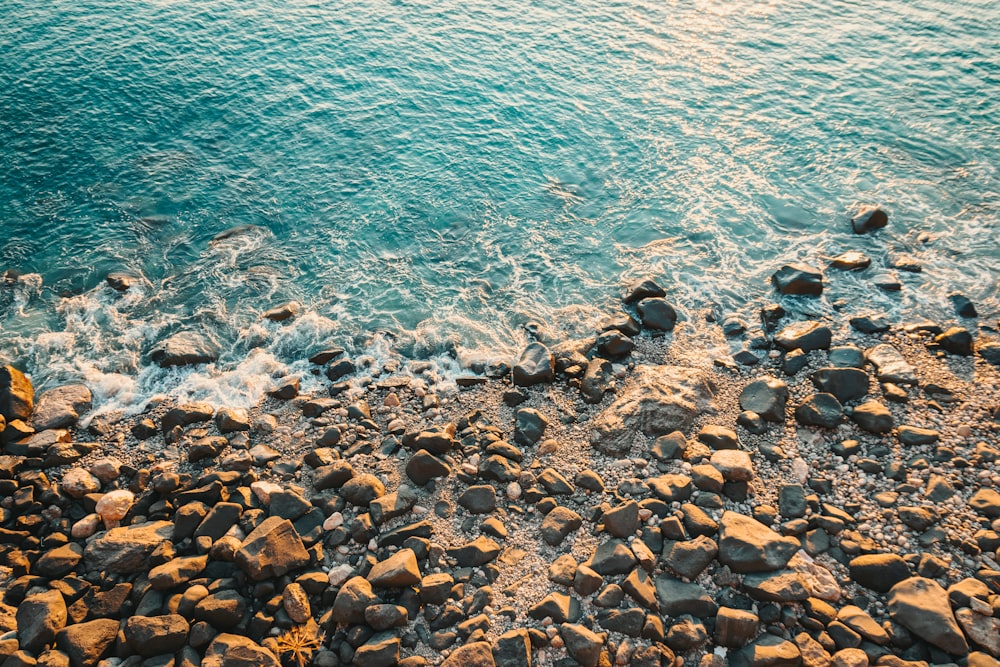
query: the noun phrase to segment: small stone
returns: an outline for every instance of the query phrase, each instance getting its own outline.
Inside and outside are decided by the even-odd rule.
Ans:
[[[582,517],[570,509],[560,506],[556,506],[543,519],[540,529],[541,536],[546,543],[552,546],[557,546],[561,544],[568,534],[577,530],[582,526]]]
[[[876,401],[868,401],[854,408],[851,418],[859,427],[868,432],[878,434],[887,433],[893,429],[893,418],[887,407]]]

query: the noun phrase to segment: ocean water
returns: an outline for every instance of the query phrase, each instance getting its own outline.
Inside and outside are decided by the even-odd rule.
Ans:
[[[997,50],[1000,10],[993,0],[860,2],[578,1],[198,0],[5,0],[0,6],[0,269],[20,273],[17,283],[0,287],[0,359],[25,367],[40,388],[79,379],[90,384],[102,409],[134,408],[161,391],[237,404],[253,403],[277,376],[307,370],[301,359],[330,344],[345,345],[354,356],[434,358],[445,373],[477,359],[511,358],[540,323],[554,337],[585,334],[603,314],[618,310],[621,286],[647,273],[663,284],[691,327],[703,326],[707,313],[755,318],[760,305],[773,298],[767,278],[790,259],[820,266],[844,250],[861,249],[874,259],[868,274],[829,274],[823,298],[783,300],[797,316],[879,310],[896,317],[954,318],[947,294],[959,290],[995,317],[1000,287],[1000,57]],[[216,365],[161,371],[147,357],[155,343],[180,329],[205,332],[225,350]],[[923,273],[899,273],[902,292],[882,293],[869,278],[906,254],[922,263]],[[864,238],[850,234],[851,213],[873,203],[890,213],[889,228]],[[261,312],[288,301],[301,303],[301,315],[284,324],[261,320]],[[108,272],[132,273],[136,285],[122,296],[104,284]],[[248,228],[219,242],[212,237],[239,225]]]

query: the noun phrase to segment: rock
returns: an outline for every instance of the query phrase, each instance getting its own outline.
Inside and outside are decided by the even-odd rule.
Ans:
[[[871,258],[859,251],[852,250],[843,253],[832,259],[829,266],[835,269],[849,271],[859,271],[869,267],[871,263]]]
[[[736,432],[731,429],[715,425],[708,424],[702,427],[697,436],[698,440],[714,450],[734,450],[739,448],[739,440]]]
[[[955,610],[955,617],[968,638],[975,644],[984,649],[992,656],[1000,659],[1000,618],[976,613],[966,607]]]
[[[150,569],[148,576],[150,584],[154,590],[165,591],[187,582],[201,574],[207,566],[208,555],[201,556],[177,557]]]
[[[82,384],[59,386],[42,393],[35,405],[31,424],[36,431],[64,428],[75,426],[77,421],[80,416],[91,410],[92,404],[92,396],[89,388]]]
[[[424,486],[433,479],[450,475],[451,469],[447,462],[422,449],[414,454],[407,462],[405,471],[410,480],[419,486]]]
[[[552,592],[528,610],[528,616],[537,620],[541,620],[547,617],[557,623],[572,622],[580,619],[581,612],[580,604],[578,600],[567,594],[559,592]]]
[[[349,480],[354,476],[354,469],[346,460],[337,460],[332,463],[318,467],[315,471],[313,478],[313,487],[318,491],[329,489],[339,489]]]
[[[293,318],[299,311],[301,307],[297,302],[290,302],[275,307],[264,312],[261,317],[268,320],[278,322],[284,321]]]
[[[209,338],[201,334],[193,332],[180,332],[165,340],[150,351],[150,358],[162,368],[176,366],[191,365],[214,362],[218,357],[218,348]]]
[[[531,646],[528,631],[522,627],[506,632],[498,637],[492,649],[494,661],[501,667],[518,665],[531,666]]]
[[[734,655],[730,656],[730,664],[736,667],[741,667],[745,665],[753,667],[799,667],[802,658],[798,646],[794,643],[772,634],[764,633],[754,642],[746,646]]]
[[[261,581],[268,578],[280,576],[305,566],[311,559],[293,525],[286,519],[278,517],[269,517],[262,522],[244,539],[236,553],[236,563],[253,581]]]
[[[854,408],[851,418],[859,427],[868,432],[878,434],[887,433],[891,431],[893,427],[893,418],[887,407],[876,401],[868,401]]]
[[[638,307],[639,316],[643,327],[650,330],[668,332],[674,329],[677,319],[677,313],[673,306],[664,299],[660,298],[647,298],[639,302]]]
[[[379,598],[373,593],[371,583],[363,577],[356,576],[349,579],[343,584],[335,597],[331,613],[334,621],[340,624],[359,624],[365,622],[365,613],[366,609],[380,602]]]
[[[582,524],[582,517],[574,511],[562,506],[556,506],[546,515],[541,524],[540,533],[544,541],[551,546],[559,546],[569,534],[579,529]]]
[[[852,559],[849,564],[851,579],[863,586],[881,593],[886,593],[896,584],[910,577],[910,571],[905,561],[899,556],[895,554],[864,554]]]
[[[686,501],[691,497],[692,491],[692,482],[691,478],[685,475],[671,473],[652,478],[647,481],[648,486],[658,498],[666,502]]]
[[[888,217],[886,212],[878,207],[866,207],[861,210],[852,218],[851,222],[854,233],[859,234],[864,234],[885,227],[888,222]]]
[[[480,641],[463,645],[456,649],[441,663],[440,667],[497,667],[493,657],[490,643],[485,641]]]
[[[717,613],[714,638],[717,644],[730,648],[739,648],[745,645],[756,636],[759,619],[755,614],[744,610],[721,607]]]
[[[610,389],[610,383],[613,377],[613,366],[611,362],[605,359],[596,357],[589,361],[581,383],[581,393],[585,402],[593,404],[600,403],[604,396]]]
[[[666,574],[658,576],[655,582],[658,599],[660,603],[660,613],[666,616],[676,617],[687,615],[703,619],[715,616],[719,607],[705,589],[696,583],[686,583]]]
[[[30,420],[34,404],[34,390],[29,378],[20,371],[12,366],[0,366],[0,414],[8,424],[12,421],[19,420],[26,422]]]
[[[514,442],[519,445],[530,446],[538,442],[543,434],[549,421],[538,411],[530,408],[522,408],[517,411],[515,420]]]
[[[373,587],[392,588],[401,588],[418,584],[422,581],[415,553],[412,549],[404,548],[384,560],[377,562],[366,577]]]
[[[637,562],[635,555],[625,542],[619,539],[612,539],[600,544],[595,550],[592,556],[585,564],[588,568],[601,575],[626,574],[634,568]]]
[[[730,511],[725,511],[720,522],[719,545],[719,562],[738,573],[746,573],[772,571],[784,568],[800,547],[799,541],[791,537],[783,537],[755,519]]]
[[[82,499],[85,495],[98,492],[100,488],[100,480],[87,471],[81,468],[73,468],[66,472],[60,483],[60,489],[73,499]]]
[[[928,429],[906,425],[901,425],[898,429],[897,434],[901,444],[909,446],[915,446],[933,444],[939,441],[940,435],[936,430]]]
[[[568,654],[583,667],[597,667],[606,637],[595,633],[584,626],[575,624],[563,623],[559,631],[564,641]]]
[[[365,613],[365,620],[367,624],[377,631],[382,632],[393,628],[405,626],[409,620],[408,612],[406,608],[398,605],[386,604],[378,604],[366,608]]]
[[[571,495],[575,490],[574,486],[562,475],[552,468],[547,468],[537,475],[537,482],[551,495]]]
[[[350,359],[344,358],[331,363],[326,369],[325,373],[327,377],[331,382],[335,382],[348,375],[353,374],[356,370],[356,366]]]
[[[448,555],[456,560],[460,567],[479,567],[494,560],[500,553],[500,546],[494,540],[481,536],[472,541],[447,550]]]
[[[287,585],[282,592],[282,607],[291,619],[298,624],[303,624],[308,622],[311,618],[311,607],[306,590],[302,585],[296,582],[292,582]],[[325,581],[323,586],[325,589]]]
[[[693,539],[665,543],[663,550],[663,560],[671,570],[688,579],[693,580],[718,556],[718,545],[714,540],[701,534]]]
[[[980,342],[977,346],[976,350],[983,359],[994,366],[1000,366],[1000,343],[991,341],[989,342]]]
[[[95,511],[109,528],[118,526],[119,522],[125,517],[132,506],[134,501],[134,493],[125,489],[118,489],[105,493],[95,505]]]
[[[947,592],[933,580],[921,577],[911,577],[894,585],[888,593],[888,607],[890,618],[927,642],[953,655],[964,655],[968,653],[969,647],[953,614],[949,602]]]
[[[846,403],[862,397],[868,393],[869,381],[868,373],[858,368],[821,368],[811,375],[811,379],[818,391],[834,395],[842,403]]]
[[[172,540],[174,525],[169,521],[151,521],[144,523],[123,527],[113,528],[88,544],[84,552],[84,565],[92,572],[112,572],[118,574],[132,574],[149,569],[148,559],[155,549],[163,542]]]
[[[437,456],[447,454],[456,444],[455,438],[456,432],[456,427],[454,423],[450,422],[443,426],[433,429],[421,431],[415,434],[406,434],[403,439],[403,444],[409,448],[415,450],[423,449]]]
[[[742,589],[753,598],[760,601],[777,602],[785,603],[805,600],[811,595],[806,584],[798,573],[790,570],[781,570],[776,572],[751,573],[743,576]]]
[[[990,488],[981,488],[971,497],[968,504],[971,509],[979,514],[983,515],[990,519],[995,519],[1000,518],[1000,493]]]
[[[184,617],[177,614],[166,614],[161,616],[148,617],[142,616],[133,616],[127,619],[123,628],[125,639],[132,651],[143,657],[150,657],[162,654],[175,653],[186,645],[189,631],[189,623]]]
[[[843,419],[843,407],[834,395],[826,393],[818,393],[810,396],[795,409],[795,416],[799,424],[815,426],[832,429],[839,425]]]
[[[605,531],[615,537],[626,538],[634,535],[639,525],[639,504],[634,500],[629,500],[605,512],[602,517]]]
[[[817,296],[823,293],[823,277],[820,271],[810,266],[803,264],[787,264],[780,267],[771,277],[772,284],[779,293],[789,295],[808,295]]]
[[[751,411],[758,414],[764,419],[771,422],[782,423],[785,419],[785,409],[789,393],[787,384],[781,380],[770,376],[765,376],[748,384],[740,394],[739,403],[741,409]]]
[[[177,426],[184,427],[196,423],[207,421],[211,419],[214,413],[214,409],[210,404],[204,403],[192,403],[181,405],[168,411],[161,419],[161,429],[164,434],[168,434]]]
[[[361,507],[367,507],[371,501],[384,495],[386,490],[384,485],[378,478],[373,475],[365,473],[366,474],[356,475],[343,484],[340,490],[341,494],[345,500],[353,505]]]
[[[710,461],[712,466],[719,470],[727,482],[746,482],[752,480],[754,475],[754,469],[749,453],[739,450],[720,450],[713,453]]]
[[[799,350],[806,352],[822,349],[828,349],[832,341],[832,331],[829,327],[814,321],[804,321],[793,323],[787,326],[775,336],[774,343],[786,351]]]
[[[644,299],[665,297],[666,293],[664,289],[657,284],[651,277],[644,277],[629,286],[623,295],[623,299],[624,303],[629,304],[635,303]]]
[[[515,386],[530,386],[550,382],[554,379],[554,358],[546,346],[539,342],[533,342],[526,347],[513,369],[513,381]]]
[[[129,290],[136,277],[123,273],[116,273],[118,272],[108,274],[105,279],[107,285],[117,292],[124,292]]]
[[[281,667],[279,662],[273,653],[246,637],[234,634],[222,633],[214,637],[205,652],[201,667]]]
[[[119,620],[101,618],[68,626],[59,631],[56,637],[56,646],[69,657],[70,664],[74,666],[87,666],[96,665],[100,660],[109,655],[113,648],[119,632]]]
[[[37,654],[45,646],[53,642],[57,633],[67,624],[67,610],[63,597],[58,591],[50,590],[40,593],[36,593],[28,596],[17,606],[16,617],[17,632],[20,648]]]
[[[466,509],[472,514],[484,514],[492,512],[496,507],[496,490],[490,485],[478,485],[470,487],[458,497],[458,504]]]
[[[879,381],[899,385],[917,385],[917,378],[913,368],[896,348],[888,344],[879,344],[867,351],[866,356],[869,362],[875,366]]]
[[[783,518],[797,518],[805,516],[807,504],[804,488],[799,484],[783,484],[779,486],[779,511]]]
[[[950,353],[962,356],[968,356],[972,355],[974,350],[972,334],[968,330],[961,327],[951,327],[934,338],[934,342]]]
[[[596,449],[611,456],[619,456],[629,450],[638,434],[654,437],[689,428],[698,415],[714,411],[713,399],[715,391],[709,374],[703,370],[668,366],[643,366],[636,367],[632,381],[614,402],[593,419],[591,441]]]
[[[871,315],[863,315],[850,318],[849,322],[851,327],[860,332],[866,334],[873,334],[887,332],[891,328],[888,320],[884,315],[876,314]]]
[[[889,635],[883,627],[877,622],[864,610],[854,605],[846,605],[837,612],[837,620],[862,636],[863,639],[880,646],[887,646],[891,640]]]
[[[71,542],[43,552],[35,563],[32,572],[52,579],[57,579],[66,575],[73,571],[82,558],[83,552],[83,546],[75,542]]]
[[[596,345],[599,353],[612,358],[621,358],[631,353],[635,346],[633,340],[622,332],[615,330],[602,332],[598,337]]]

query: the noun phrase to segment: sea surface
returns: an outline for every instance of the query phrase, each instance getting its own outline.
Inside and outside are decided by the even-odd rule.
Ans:
[[[866,274],[827,273],[828,287],[821,299],[784,298],[796,317],[871,311],[954,320],[948,293],[960,291],[996,322],[1000,284],[1000,6],[993,0],[887,0],[883,2],[549,0],[537,2],[338,0],[4,0],[0,5],[0,268],[21,276],[0,287],[0,359],[26,368],[39,388],[80,380],[91,386],[100,409],[137,409],[159,392],[247,406],[283,374],[308,373],[307,354],[336,343],[376,367],[393,357],[433,359],[443,374],[482,360],[510,359],[540,329],[549,339],[587,334],[601,317],[620,308],[620,289],[639,276],[653,275],[691,328],[734,314],[753,324],[761,304],[775,298],[767,279],[785,261],[803,261],[822,267],[841,251],[860,249],[874,259]],[[224,350],[216,365],[162,371],[147,356],[155,343],[180,330],[204,331]],[[850,233],[849,217],[864,205],[881,205],[891,215],[888,228],[867,237]],[[896,272],[903,290],[886,294],[870,279],[907,255],[921,263],[922,273]],[[298,317],[281,323],[261,319],[264,310],[291,301],[302,304]],[[121,295],[104,283],[112,271],[132,274],[135,286]],[[249,227],[220,241],[212,237],[240,225]]]

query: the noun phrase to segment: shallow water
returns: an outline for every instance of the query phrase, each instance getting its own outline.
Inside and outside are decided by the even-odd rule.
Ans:
[[[995,315],[1000,287],[999,62],[995,48],[1000,9],[990,1],[853,3],[754,2],[450,2],[190,0],[127,3],[110,0],[4,1],[0,13],[0,265],[27,276],[16,288],[0,288],[0,356],[26,367],[40,387],[85,378],[105,406],[135,406],[161,390],[237,403],[253,402],[273,376],[304,369],[295,361],[332,342],[375,357],[457,355],[461,360],[511,354],[527,340],[525,324],[539,321],[560,335],[585,334],[602,314],[617,308],[619,288],[642,274],[654,274],[693,324],[712,311],[751,319],[769,295],[768,276],[786,260],[819,264],[849,248],[871,254],[876,272],[898,254],[915,255],[925,270],[900,274],[902,293],[883,294],[861,275],[829,274],[823,298],[786,302],[796,312],[883,310],[897,316],[954,317],[946,295],[956,289]],[[180,329],[206,330],[226,352],[208,369],[161,371],[145,356],[156,341]],[[869,203],[890,211],[890,228],[863,238],[849,233],[850,214]],[[302,302],[305,314],[285,325],[260,320],[262,311],[289,300]],[[130,271],[142,280],[122,297],[102,282],[110,271]],[[254,227],[215,243],[213,236],[241,224]]]

